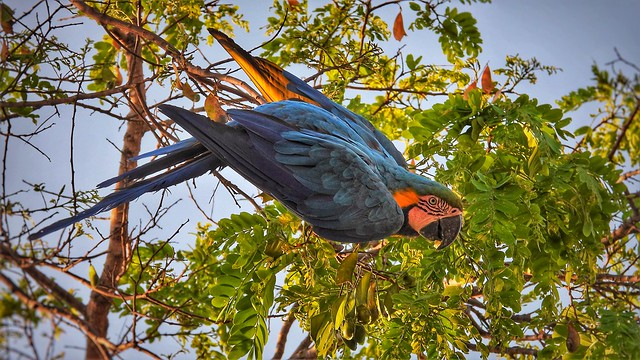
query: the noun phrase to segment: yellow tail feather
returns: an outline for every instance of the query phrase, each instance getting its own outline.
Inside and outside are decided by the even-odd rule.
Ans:
[[[254,57],[235,43],[235,42],[222,32],[212,29],[208,29],[211,34],[231,56],[248,76],[265,99],[269,102],[274,102],[293,98],[302,100],[306,102],[314,103],[314,102],[287,89],[288,80],[284,76],[280,67],[272,62],[265,59]]]

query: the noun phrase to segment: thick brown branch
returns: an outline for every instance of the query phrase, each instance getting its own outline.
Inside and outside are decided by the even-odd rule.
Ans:
[[[111,215],[110,237],[107,254],[99,283],[102,288],[109,289],[115,289],[119,279],[126,269],[128,260],[131,253],[131,239],[128,233],[128,204],[123,204],[112,210]],[[140,119],[128,121],[125,133],[119,175],[135,167],[136,163],[128,160],[139,154],[142,136],[146,128],[146,123]],[[100,336],[106,336],[108,325],[108,317],[112,301],[112,297],[106,297],[97,292],[93,291],[87,309],[87,319],[98,329]],[[98,345],[88,340],[86,359],[96,359],[102,350],[97,349]],[[116,186],[116,191],[124,187],[125,183],[119,182]]]
[[[294,307],[288,315],[283,321],[282,327],[279,333],[277,342],[274,354],[272,359],[277,360],[281,359],[284,353],[289,332],[292,325],[295,320],[294,313],[296,307]]]
[[[98,282],[100,288],[108,291],[115,292],[119,279],[126,270],[131,254],[132,241],[128,233],[128,204],[122,204],[111,211],[110,235],[107,254],[101,275]],[[98,12],[83,1],[71,0],[72,4],[86,15],[104,25],[110,25],[117,26],[126,36],[122,39],[130,51],[125,53],[130,82],[139,84],[144,81],[143,63],[140,58],[141,46],[140,37],[151,38],[158,44],[163,44],[167,51],[179,55],[175,49],[158,36],[138,27],[107,16]],[[129,112],[126,130],[124,136],[119,171],[120,175],[137,166],[137,162],[129,160],[140,153],[141,143],[142,138],[147,128],[146,122],[138,114],[144,114],[145,88],[139,85],[129,91]],[[113,301],[113,297],[105,296],[96,291],[92,291],[87,308],[87,319],[100,337],[106,337],[109,324],[109,314]],[[108,350],[88,337],[85,359],[100,359]],[[126,183],[122,181],[116,184],[116,191],[125,187]]]
[[[53,296],[57,299],[64,302],[83,315],[86,313],[86,306],[70,292],[59,286],[53,279],[48,277],[38,270],[32,264],[27,267],[23,268],[23,270],[44,288]]]
[[[316,359],[317,355],[315,349],[315,347],[311,346],[313,342],[308,334],[301,342],[292,355],[290,359],[302,360],[303,359]]]
[[[640,286],[640,276],[629,276],[625,275],[607,274],[598,274],[596,283],[608,283],[608,282],[616,284],[635,286]]]
[[[158,35],[141,27],[111,17],[94,9],[85,2],[80,0],[70,0],[71,3],[86,16],[105,26],[111,26],[118,29],[121,33],[139,37],[147,41],[155,44],[167,52],[178,64],[180,69],[186,70],[190,77],[213,78],[218,78],[225,75],[213,73],[190,63],[181,53],[178,49]],[[248,91],[253,98],[248,100],[260,103],[261,96],[248,86],[241,86]],[[242,85],[238,80],[238,84]]]
[[[612,245],[619,240],[632,233],[636,233],[639,231],[638,224],[640,221],[640,214],[636,214],[624,220],[621,225],[617,228],[609,235],[601,239],[601,242],[606,246]]]
[[[94,20],[100,24],[105,25],[112,26],[131,37],[135,36],[157,44],[159,46],[172,56],[181,57],[180,52],[168,42],[158,35],[139,26],[116,19],[98,11],[89,5],[85,1],[77,0],[70,0],[70,3],[86,16]],[[133,49],[132,44],[126,44],[128,48]]]

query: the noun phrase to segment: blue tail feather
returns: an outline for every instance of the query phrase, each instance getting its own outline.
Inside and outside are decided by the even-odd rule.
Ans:
[[[192,143],[194,144],[187,147],[182,146],[174,149],[171,153],[167,152],[167,155],[163,157],[137,167],[120,175],[104,181],[97,185],[98,188],[103,188],[111,185],[123,180],[138,180],[157,172],[162,171],[186,161],[193,159],[202,154],[207,152],[207,150],[193,139]]]
[[[163,155],[177,152],[195,145],[198,144],[197,140],[194,138],[188,138],[190,139],[183,140],[174,144],[162,147],[152,151],[144,153],[130,159],[130,160],[135,161],[145,158],[155,156]]]
[[[148,192],[154,192],[180,183],[192,178],[200,176],[211,170],[221,166],[221,161],[211,154],[208,154],[188,163],[152,178],[140,181],[133,184],[129,187],[121,189],[106,196],[102,200],[92,207],[83,211],[76,215],[56,222],[36,232],[29,235],[29,239],[36,239],[53,232],[64,228],[76,222],[105,211],[113,209],[119,205],[133,200]]]

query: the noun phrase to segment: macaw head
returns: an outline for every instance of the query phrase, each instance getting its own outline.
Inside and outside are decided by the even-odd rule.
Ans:
[[[416,236],[420,235],[429,240],[437,241],[437,250],[446,248],[453,243],[462,227],[462,203],[459,197],[449,189],[436,182],[428,181],[428,186],[420,186],[405,188],[394,192],[394,198],[405,214],[405,224],[397,234],[408,236]]]

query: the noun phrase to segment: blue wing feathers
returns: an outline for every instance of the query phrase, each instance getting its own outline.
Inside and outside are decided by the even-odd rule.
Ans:
[[[150,162],[119,176],[103,182],[99,186],[107,186],[121,180],[130,180],[130,185],[107,196],[93,207],[70,218],[59,221],[31,235],[34,238],[62,228],[82,219],[113,208],[149,192],[157,191],[223,166],[230,166],[255,185],[278,199],[300,217],[311,222],[319,235],[338,241],[359,242],[385,237],[395,232],[402,225],[403,215],[382,181],[370,156],[378,156],[356,139],[361,139],[350,126],[325,110],[302,102],[284,101],[261,106],[254,110],[233,110],[228,113],[235,121],[231,124],[216,123],[203,116],[169,105],[160,106],[160,110],[195,137],[140,156],[160,156]],[[310,121],[315,124],[312,129],[299,127]],[[172,170],[153,175],[168,168]],[[326,133],[332,129],[336,134]]]
[[[253,110],[228,110],[234,121],[228,124],[216,123],[201,115],[169,105],[161,105],[159,109],[194,137],[139,156],[134,159],[155,156],[159,157],[128,172],[103,182],[98,187],[103,187],[127,179],[130,185],[107,196],[95,206],[72,217],[55,223],[31,235],[35,238],[67,226],[75,222],[134,199],[145,193],[159,190],[201,175],[216,168],[230,166],[253,184],[272,195],[299,216],[313,224],[316,233],[329,239],[346,242],[360,242],[383,238],[396,232],[402,226],[404,215],[383,182],[375,163],[388,160],[395,149],[387,148],[384,142],[376,140],[376,134],[370,123],[341,106],[332,102],[319,92],[297,78],[292,78],[291,86],[298,92],[317,102],[322,108],[301,101],[281,101],[260,106]]]
[[[380,239],[398,232],[404,222],[404,214],[389,190],[419,184],[427,189],[434,188],[458,205],[461,200],[441,185],[408,173],[405,159],[389,139],[363,117],[334,102],[302,80],[266,60],[256,59],[221,33],[210,31],[238,62],[270,103],[259,106],[252,110],[229,110],[228,114],[234,120],[226,124],[216,123],[201,115],[169,105],[158,106],[162,112],[194,137],[135,157],[134,161],[149,157],[156,157],[147,163],[120,175],[102,182],[97,187],[105,187],[124,180],[125,187],[105,197],[93,207],[67,219],[63,219],[30,235],[31,240],[60,229],[80,220],[133,200],[145,193],[157,191],[228,165],[260,189],[272,195],[298,216],[312,224],[317,234],[328,239],[346,242],[362,242]],[[299,100],[281,100],[287,97],[295,97]],[[288,92],[283,89],[284,82]]]
[[[359,135],[363,137],[368,146],[377,150],[383,150],[384,154],[388,155],[399,165],[405,168],[407,167],[406,161],[402,155],[388,138],[378,130],[367,120],[361,116],[352,112],[343,106],[332,101],[319,91],[289,72],[283,70],[284,77],[290,81],[286,88],[295,93],[305,96],[319,104],[324,109],[336,115],[345,123],[352,127]]]
[[[279,136],[272,129],[265,135],[266,139],[259,135],[263,134],[257,132],[261,125],[254,125],[251,132],[247,131],[244,125],[257,121],[263,122],[269,120],[266,116],[255,112],[239,111],[233,112],[233,118],[243,127],[231,128],[222,124],[214,123],[207,119],[180,108],[164,105],[161,110],[198,139],[203,145],[216,154],[227,164],[239,172],[248,180],[260,188],[272,188],[284,198],[283,189],[292,189],[288,197],[304,196],[300,189],[300,184],[284,170],[284,166],[272,158],[274,153],[273,146],[269,147],[269,140],[278,140]],[[274,123],[282,125],[279,121]]]
[[[281,114],[288,108],[290,117],[304,106],[310,116],[321,117],[326,111],[301,102],[285,101],[270,106],[262,106],[254,110],[235,110],[228,113],[240,125],[232,130],[182,109],[162,105],[161,110],[193,135],[206,147],[251,182],[281,201],[295,213],[312,223],[318,234],[324,233],[332,239],[342,241],[369,241],[373,237],[381,238],[392,234],[402,225],[403,215],[380,178],[364,150],[352,142],[332,135],[299,128],[285,119],[270,114],[269,112]],[[373,234],[365,230],[351,231],[362,223],[368,223],[368,214],[371,206],[387,208],[381,214],[383,218],[375,220],[385,224],[377,227],[384,230]],[[371,186],[382,195],[371,195]],[[334,116],[329,114],[328,126]],[[339,237],[336,229],[342,230]]]

